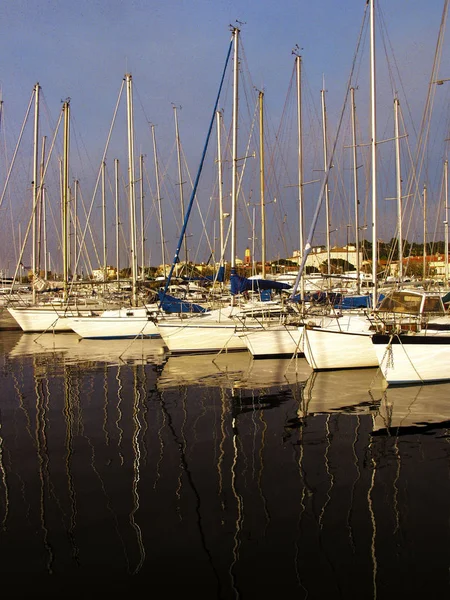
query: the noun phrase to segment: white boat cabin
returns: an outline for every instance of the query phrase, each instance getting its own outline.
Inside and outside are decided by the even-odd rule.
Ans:
[[[444,316],[446,313],[442,298],[440,294],[436,292],[427,292],[420,290],[402,290],[391,292],[383,299],[377,309],[377,313],[396,313],[404,315],[419,316]]]

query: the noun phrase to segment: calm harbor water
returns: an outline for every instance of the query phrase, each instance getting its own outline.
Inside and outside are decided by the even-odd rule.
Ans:
[[[146,593],[170,598],[192,592],[197,598],[220,599],[280,597],[286,593],[298,599],[345,598],[421,598],[450,593],[450,384],[387,388],[376,369],[314,373],[303,359],[253,361],[248,353],[207,356],[167,357],[159,340],[81,341],[73,334],[41,335],[0,331],[1,381],[0,430],[0,571],[11,597],[23,597],[40,590],[79,594],[96,584],[106,594],[145,587]]]

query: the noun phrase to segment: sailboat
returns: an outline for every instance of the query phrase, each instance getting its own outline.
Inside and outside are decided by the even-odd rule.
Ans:
[[[62,116],[64,123],[62,198],[62,234],[63,256],[63,295],[61,299],[54,299],[46,304],[36,303],[36,290],[33,286],[33,304],[29,306],[22,306],[14,305],[8,306],[8,311],[24,332],[65,331],[71,331],[71,327],[68,321],[68,316],[85,315],[94,315],[93,308],[80,309],[68,302],[68,286],[69,276],[68,253],[68,231],[69,211],[68,207],[69,197],[69,144],[70,122],[70,101],[66,100],[63,104],[60,120]],[[34,151],[33,211],[30,225],[35,226],[35,216],[39,199],[37,165],[38,139],[39,83],[35,87],[35,118]],[[37,268],[35,258],[35,237],[33,233],[33,271],[35,275]],[[41,191],[43,184],[41,180]]]
[[[238,335],[243,339],[249,351],[254,358],[261,358],[303,356],[303,326],[305,322],[323,327],[327,324],[332,324],[336,319],[334,314],[330,316],[306,314],[304,310],[300,312],[296,303],[295,307],[283,322],[277,323],[268,323],[260,328],[240,331]],[[298,156],[298,196],[299,218],[299,247],[303,249],[304,231],[304,223],[303,190],[304,186],[303,167],[303,136],[301,88],[301,71],[302,59],[298,52],[297,46],[293,52],[295,56],[295,68],[297,95]],[[300,282],[300,298],[302,309],[305,305],[305,277],[302,276]],[[261,131],[261,141],[262,149],[264,136]],[[323,279],[320,275],[320,282],[323,283]],[[325,152],[325,161],[328,159]],[[260,185],[263,189],[263,180]]]
[[[83,316],[75,315],[68,321],[72,330],[81,338],[92,339],[113,339],[143,337],[148,338],[159,338],[160,334],[156,326],[156,317],[161,315],[163,309],[171,313],[174,319],[179,320],[181,313],[202,314],[206,310],[198,304],[178,301],[174,307],[161,307],[160,303],[138,305],[138,278],[136,228],[135,170],[134,147],[134,124],[132,75],[127,73],[124,78],[126,83],[128,144],[129,202],[130,225],[131,293],[131,301],[130,306],[107,310],[100,313]]]
[[[338,319],[332,327],[305,326],[303,343],[304,355],[311,367],[316,370],[370,367],[376,367],[378,363],[371,339],[373,332],[373,324],[364,310],[355,314],[349,314],[344,327]],[[372,309],[376,308],[378,300],[378,280],[377,267],[378,263],[377,232],[377,143],[376,110],[375,48],[375,21],[374,0],[370,0],[370,81],[371,103],[371,145],[372,205],[372,279]]]
[[[163,319],[157,322],[157,328],[169,350],[174,353],[217,352],[223,349],[230,351],[245,351],[246,347],[242,339],[235,335],[237,325],[233,317],[241,310],[231,301],[230,305],[224,308],[220,308],[194,319],[186,319],[184,323]],[[232,36],[224,69],[209,129],[205,150],[207,146],[217,110],[217,106],[224,79],[225,74],[232,48],[234,64],[233,75],[233,102],[232,177],[231,242],[231,279],[236,275],[236,212],[238,181],[237,170],[238,96],[239,68],[238,58],[239,38],[239,29],[235,27],[232,31]],[[174,267],[178,260],[178,256],[196,189],[195,184],[175,256],[164,294],[167,290]],[[200,166],[196,184],[200,173]],[[202,162],[205,154],[204,150]]]
[[[152,315],[152,311],[147,307],[137,307],[137,272],[136,221],[135,176],[133,114],[132,75],[127,73],[124,78],[126,83],[127,113],[129,193],[131,268],[132,281],[131,286],[131,307],[108,310],[100,314],[80,317],[74,317],[70,319],[70,328],[82,338],[99,338],[108,339],[158,336]]]
[[[448,365],[450,361],[450,331],[444,332],[431,326],[417,333],[408,333],[376,334],[372,336],[371,340],[379,365],[388,385],[421,384],[425,383],[450,380]]]
[[[408,384],[450,380],[450,375],[445,367],[450,359],[450,321],[439,292],[430,292],[407,290],[393,293],[391,298],[385,298],[381,304],[380,309],[385,305],[386,317],[379,320],[378,331],[370,338],[379,365],[388,384]],[[398,319],[392,320],[393,315]]]
[[[440,293],[430,293],[423,290],[408,289],[390,292],[379,304],[377,272],[377,163],[375,61],[374,1],[370,0],[371,28],[371,144],[372,166],[372,207],[373,213],[372,236],[372,312],[354,318],[347,330],[312,327],[305,327],[304,338],[304,354],[311,367],[316,370],[381,366],[388,384],[442,380],[448,378],[442,368],[442,362],[449,353],[444,350],[450,343],[450,322],[445,312]],[[400,164],[398,114],[400,101],[394,98],[395,124],[397,208],[400,266],[402,262],[401,248],[402,244],[401,222],[402,216],[402,198]],[[445,22],[447,7],[446,3],[443,21]],[[439,38],[438,48],[442,45]]]
[[[246,278],[239,275],[236,268],[236,234],[237,200],[239,185],[237,163],[238,134],[239,38],[240,30],[235,27],[232,31],[232,38],[208,134],[205,151],[214,120],[217,114],[217,105],[229,57],[233,48],[233,98],[232,121],[232,157],[231,212],[230,287],[231,295],[229,305],[193,319],[186,319],[184,323],[178,323],[164,318],[157,321],[157,327],[171,353],[186,353],[232,351],[242,351],[247,349],[245,339],[236,333],[262,330],[266,322],[279,323],[284,321],[284,308],[279,302],[250,302],[243,306],[239,306],[236,300],[243,293],[247,291],[258,292],[269,289],[289,289],[289,284],[264,279],[264,269],[262,278]],[[170,274],[166,286],[166,291],[173,270],[178,261],[183,237],[196,189],[195,184]],[[201,166],[204,158],[204,151]]]

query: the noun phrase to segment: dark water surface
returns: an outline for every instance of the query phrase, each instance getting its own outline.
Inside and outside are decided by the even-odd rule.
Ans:
[[[168,598],[247,599],[259,598],[332,599],[421,598],[450,597],[450,384],[386,389],[376,369],[313,374],[304,359],[255,361],[246,353],[211,356],[167,357],[159,341],[81,341],[73,334],[35,335],[0,331],[0,571],[5,597],[55,596],[112,597],[129,593]]]

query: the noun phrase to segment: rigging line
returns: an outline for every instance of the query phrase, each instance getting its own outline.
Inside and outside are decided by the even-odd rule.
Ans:
[[[89,272],[92,272],[92,265],[88,253],[86,252],[86,248],[83,244],[82,248],[80,238],[78,231],[79,227],[81,230],[81,222],[79,216],[75,214],[74,208],[70,205],[69,211],[72,223],[77,225],[76,239],[75,242],[80,246],[79,253],[79,257],[81,261],[81,255],[84,254],[85,256],[85,262],[86,258],[89,263]],[[86,216],[86,211],[82,194],[78,187],[79,199],[83,207]],[[94,239],[92,239],[92,243],[94,247],[96,256],[98,261],[98,255]],[[78,268],[80,260],[77,263],[77,268]],[[86,261],[85,263],[84,263],[86,268],[87,266]],[[91,239],[92,237],[92,230],[91,232]]]
[[[206,225],[211,207],[211,202],[209,208],[207,212],[206,219],[203,215],[198,199],[197,194],[195,197],[195,203],[198,211],[202,226],[202,232],[201,237],[197,245],[197,249],[196,251],[195,258],[199,255],[200,249],[200,245],[204,235],[207,242],[208,250],[212,251],[213,246],[207,231]],[[187,178],[190,185],[193,189],[193,184],[192,180],[187,164],[186,158],[182,146],[181,149],[182,154],[186,171]],[[213,197],[212,195],[210,199],[212,201]],[[194,259],[194,264],[196,261]]]
[[[143,116],[147,124],[148,125],[152,123],[152,121],[148,116],[144,107],[141,96],[137,87],[135,83],[133,85],[134,93],[138,100],[142,110]],[[147,127],[143,129],[148,133],[151,130]]]
[[[165,286],[160,304],[160,307],[162,304],[162,300],[166,295],[175,266],[179,261],[179,256],[189,218],[196,195],[197,189],[205,158],[215,118],[219,100],[225,76],[233,45],[234,35],[234,31],[231,39],[221,79],[218,92],[214,106],[205,144],[202,155],[199,168],[196,177],[190,200],[186,212],[185,218],[171,267]]]
[[[162,161],[158,153],[159,174],[161,193],[161,200],[166,201],[163,203],[166,208],[168,203],[171,209],[171,213],[177,229],[180,229],[180,224],[178,220],[177,213],[179,206],[175,205],[173,200],[176,196],[173,182],[169,172],[169,167],[172,160],[172,156],[173,152],[171,151],[167,160],[166,161]]]
[[[213,245],[214,241],[211,241],[210,236],[207,230],[205,221],[209,221],[210,212],[212,211],[213,197],[212,195],[210,198],[210,204],[208,209],[206,213],[206,219],[202,213],[197,199],[196,203],[199,214],[202,224],[202,232],[200,237],[198,241],[197,248],[195,255],[195,257],[199,256],[201,243],[204,236],[206,240],[207,249],[213,254]],[[196,260],[193,262],[197,262]]]
[[[253,132],[255,124],[255,115],[258,105],[257,99],[255,105],[255,110],[250,131],[248,136],[248,140],[246,149],[244,154],[243,165],[241,172],[238,176],[237,197],[238,198],[242,196],[242,183],[243,181],[248,158],[253,155],[250,155],[250,146],[252,139]],[[210,248],[211,250],[212,247],[203,219],[202,215],[200,211],[200,207],[197,200],[197,208],[198,208],[204,229],[201,238],[202,240],[204,235]],[[249,215],[248,206],[244,199],[244,205],[246,209],[249,222],[251,222],[250,213]],[[200,247],[200,241],[199,244]]]
[[[405,248],[406,241],[409,236],[412,225],[412,217],[414,210],[413,211],[416,201],[416,197],[415,194],[412,198],[412,206],[409,212],[409,219],[407,227],[404,231],[404,238],[403,242]],[[414,162],[408,136],[406,140],[407,158],[412,169],[414,169]],[[406,127],[403,116],[402,106],[400,103],[399,108],[399,112],[400,120],[403,130],[406,131]],[[406,203],[409,204],[410,200],[408,196],[406,196],[406,202],[403,207],[403,211],[402,220],[405,213]]]
[[[419,189],[419,178],[416,172],[415,159],[409,143],[407,143],[407,153],[408,159],[412,172],[409,176],[409,180],[411,183],[410,187],[408,183],[408,191],[411,192],[412,185],[412,180],[414,179],[416,191],[412,193],[405,192],[405,197],[408,204],[412,203],[410,210],[406,211],[406,202],[403,208],[404,215],[408,214],[409,218],[407,224],[404,221],[404,244],[405,250],[408,237],[413,236],[413,238],[417,238],[417,223],[413,222],[416,204],[419,203],[421,208],[422,206],[421,198],[422,194],[422,190]],[[406,130],[403,118],[402,108],[400,104],[400,116],[403,129]],[[412,248],[412,243],[409,248],[409,253],[408,260],[411,256]]]
[[[207,231],[206,224],[211,213],[212,205],[213,207],[212,213],[216,214],[214,208],[212,201],[215,197],[215,187],[212,194],[210,198],[210,204],[208,209],[206,213],[206,217],[204,217],[197,196],[196,197],[196,206],[202,225],[202,235],[197,246],[196,256],[198,256],[200,252],[200,247],[203,236],[205,236],[208,248],[212,253],[214,242],[211,242],[210,236]],[[185,165],[186,173],[191,187],[193,187],[193,183],[187,164],[183,149],[182,148],[183,157]],[[227,142],[227,148],[228,146],[228,140]],[[223,255],[222,258],[223,261]]]
[[[103,162],[104,164],[106,161],[106,157],[114,126],[122,94],[125,84],[125,77],[122,82],[115,108],[106,143],[100,164],[100,168],[99,168],[96,182],[87,218],[86,224],[81,237],[80,248],[83,246],[90,218],[94,205],[95,198],[97,193],[101,178]],[[74,271],[77,272],[80,256],[80,252],[75,259]],[[73,281],[68,291],[69,295],[73,289]],[[97,258],[100,265],[100,261],[97,256]]]
[[[3,201],[6,191],[8,187],[9,181],[15,162],[16,157],[22,138],[28,117],[29,116],[35,93],[35,89],[34,87],[31,95],[30,100],[26,113],[19,136],[13,155],[8,172],[2,193],[0,197],[0,208],[2,205]]]
[[[354,72],[359,48],[361,41],[364,25],[367,15],[369,4],[366,3],[362,26],[359,34],[357,46],[353,60],[349,78],[347,84],[346,94],[337,129],[333,146],[328,159],[328,165],[322,182],[316,209],[311,224],[308,236],[303,252],[301,263],[299,269],[290,297],[292,301],[296,294],[298,286],[306,264],[306,261],[312,249],[312,241],[314,234],[324,196],[336,149],[349,97],[349,93]]]
[[[393,69],[391,67],[391,63],[388,58],[387,45],[389,48],[392,56],[392,60],[404,98],[410,120],[412,130],[417,139],[417,131],[415,127],[415,121],[412,115],[411,107],[407,99],[407,95],[403,84],[403,80],[401,76],[399,67],[394,53],[393,46],[388,34],[383,13],[378,5],[379,16],[384,28],[380,28],[382,36],[383,45],[385,49],[386,60],[388,67],[389,77],[391,81],[391,88],[393,95],[397,95],[397,90],[394,81]]]
[[[285,223],[283,217],[288,211],[285,205],[281,185],[279,179],[281,178],[276,173],[277,169],[281,170],[283,175],[290,184],[290,180],[288,166],[288,160],[280,148],[285,145],[291,145],[292,134],[293,130],[289,123],[292,110],[292,100],[296,71],[294,63],[290,79],[279,125],[274,135],[274,147],[272,152],[271,161],[273,172],[274,185],[277,192],[271,195],[277,198],[278,205],[274,211],[275,215],[276,230],[278,231],[278,239],[283,241],[286,256],[288,254],[284,230]],[[277,155],[274,154],[277,149]]]
[[[45,115],[47,125],[52,132],[55,128],[57,120],[54,119],[49,108],[46,97],[42,88],[40,88],[39,97],[39,115]],[[60,153],[62,151],[60,147],[57,148]]]
[[[250,157],[255,157],[256,153],[252,156],[250,153],[250,145],[252,141],[254,129],[258,115],[258,107],[259,98],[257,98],[255,104],[252,121],[251,124],[251,128],[248,137],[248,141],[245,153],[244,163],[240,178],[241,182],[242,182],[244,175],[245,170],[247,163],[247,159]],[[247,202],[244,195],[244,209],[248,220],[248,224],[251,226],[252,221],[252,217],[250,214],[249,208],[251,197],[251,190],[250,192],[249,202]]]
[[[47,160],[42,176],[41,183],[38,190],[38,194],[34,205],[32,209],[32,214],[29,221],[18,260],[17,263],[13,278],[13,284],[16,282],[19,269],[20,265],[21,265],[32,223],[33,216],[36,212],[38,203],[40,202],[43,187],[48,167],[53,151],[59,127],[62,119],[63,111],[61,111],[57,125],[55,130]],[[12,284],[10,296],[13,292],[14,286]]]
[[[438,243],[437,239],[438,231],[437,233],[438,227],[442,223],[439,221],[442,208],[441,208],[445,203],[445,172],[442,172],[441,179],[441,183],[438,195],[439,200],[438,203],[437,212],[435,220],[435,228],[433,234],[433,239],[431,247],[431,254],[434,254],[436,252],[436,248]]]
[[[399,335],[397,332],[396,336],[403,351],[405,355],[407,360],[415,373],[422,384],[424,381],[420,375],[409,355],[401,339],[400,333]],[[390,345],[392,345],[392,336],[391,338]]]
[[[84,174],[86,170],[89,177],[93,177],[95,173],[93,165],[94,161],[90,156],[90,155],[83,137],[79,134],[80,129],[78,126],[78,122],[76,118],[75,119],[72,112],[71,115],[71,130],[73,133],[71,134],[72,148],[74,144],[76,148],[76,153],[72,152],[70,154],[74,154],[78,157],[79,165],[78,169],[79,173],[73,178],[80,179],[85,176]],[[85,162],[82,157],[85,156],[88,162],[88,169],[84,167]]]
[[[266,222],[268,223],[269,214],[267,209],[267,205],[274,204],[271,208],[272,219],[277,219],[277,225],[281,223],[277,210],[277,203],[273,199],[280,196],[280,178],[276,172],[275,165],[275,127],[270,116],[267,112],[266,105],[264,105],[263,113],[264,127],[263,148],[265,155],[265,198],[264,203],[266,214]],[[266,227],[266,254],[270,254],[267,247],[273,247],[273,231],[272,227]],[[259,245],[261,251],[261,243]],[[261,147],[259,150],[261,154]]]
[[[145,217],[144,230],[150,235],[149,229],[155,217],[156,211],[156,193],[153,189],[151,183],[151,179],[147,168],[147,164],[145,161],[144,166],[144,178],[147,185],[148,191],[148,196],[151,201],[147,203],[147,213]],[[123,186],[126,190],[126,184],[122,183]],[[148,204],[150,204],[151,208],[148,207]]]
[[[436,88],[434,83],[437,78],[438,69],[442,54],[442,48],[448,10],[448,6],[449,0],[445,0],[434,57],[433,65],[429,82],[427,96],[421,124],[419,132],[419,137],[416,150],[415,165],[413,172],[413,180],[415,173],[422,171],[426,150],[426,142],[428,138],[431,120],[431,116]],[[407,193],[409,193],[415,182],[415,181],[408,180]],[[417,185],[416,193],[418,193],[418,183]]]
[[[91,225],[89,221],[89,216],[87,212],[82,191],[80,185],[78,189],[79,195],[79,200],[80,200],[84,215],[86,219],[86,226],[89,230],[92,246],[99,265],[100,261],[94,236]],[[91,261],[89,255],[87,251],[86,244],[84,236],[80,237],[78,234],[77,239],[79,246],[79,255],[76,262],[76,266],[75,271],[79,265],[79,260],[81,256],[81,252],[84,252],[86,261],[86,257],[89,263],[89,270],[93,271]],[[81,224],[78,217],[78,220],[81,229]]]

